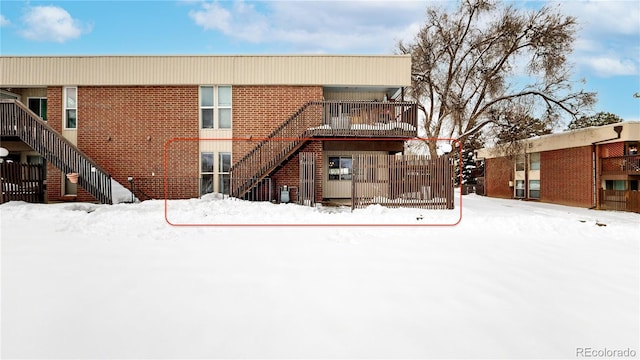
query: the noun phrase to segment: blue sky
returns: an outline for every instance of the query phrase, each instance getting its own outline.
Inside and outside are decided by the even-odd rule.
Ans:
[[[411,40],[424,20],[424,10],[430,1],[221,1],[199,0],[165,1],[27,1],[1,0],[0,5],[0,54],[5,55],[82,55],[269,54],[329,53],[334,54],[391,54],[398,40]],[[537,7],[547,4],[559,7],[563,13],[577,17],[581,26],[570,62],[574,64],[575,81],[585,80],[584,89],[598,92],[599,101],[593,110],[611,112],[629,120],[640,120],[640,98],[634,98],[633,93],[640,93],[640,1],[578,1],[559,2],[537,1],[515,3],[519,6]],[[440,1],[443,6],[454,6],[453,1]]]

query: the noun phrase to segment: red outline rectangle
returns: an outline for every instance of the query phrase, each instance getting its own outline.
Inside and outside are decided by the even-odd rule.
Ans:
[[[411,226],[416,227],[453,226],[458,225],[462,219],[462,194],[460,196],[459,213],[459,218],[455,223],[449,224],[295,224],[293,223],[269,224],[185,224],[181,223],[175,224],[168,220],[168,201],[167,197],[168,189],[168,157],[167,159],[168,146],[175,141],[258,141],[267,140],[267,138],[253,138],[249,139],[243,138],[173,138],[165,142],[164,149],[164,214],[165,220],[170,226],[185,227],[211,227],[215,226],[228,227],[324,227],[328,226],[335,227],[352,227],[356,226],[377,227],[407,227]],[[373,138],[366,137],[362,138],[350,138],[349,141],[370,141],[411,140],[446,141],[452,141],[458,148],[461,160],[462,158],[462,144],[458,139],[452,138]],[[309,140],[322,141],[344,141],[345,139],[315,137],[311,138],[272,138],[268,140],[280,141],[301,140],[305,141]],[[462,161],[460,161],[460,191],[461,194],[462,190]],[[424,210],[429,212],[429,209]]]

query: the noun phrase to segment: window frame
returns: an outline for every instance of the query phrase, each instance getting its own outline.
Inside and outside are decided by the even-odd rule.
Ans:
[[[77,130],[78,126],[78,88],[75,86],[65,86],[63,89],[63,130]],[[75,95],[75,106],[70,107],[68,101],[68,92],[73,88]],[[68,126],[69,124],[68,111],[72,110],[75,111],[75,123],[73,127]]]
[[[215,188],[214,184],[215,164],[215,153],[213,152],[206,151],[200,153],[200,164],[199,168],[200,172],[200,187],[199,191],[201,196],[209,193],[213,193]],[[210,155],[211,159],[210,164],[210,172],[209,169],[204,170],[205,163],[204,159],[205,155]],[[208,183],[204,179],[211,179]],[[207,186],[205,190],[205,185]]]
[[[200,85],[199,88],[198,100],[199,108],[199,122],[200,130],[210,130],[215,129],[228,130],[232,129],[233,124],[232,117],[232,106],[233,108],[232,99],[233,91],[231,85]],[[229,103],[221,105],[220,102],[220,88],[229,88]],[[212,104],[203,105],[203,89],[210,88],[212,92]],[[220,127],[221,119],[221,110],[229,110],[229,127]],[[205,127],[203,122],[205,117],[203,115],[205,110],[211,111],[212,115],[211,123],[211,127]]]
[[[327,159],[328,164],[327,169],[328,181],[352,181],[354,174],[353,169],[354,159],[353,155],[336,155],[334,156],[328,156]],[[337,158],[338,167],[331,167],[331,158]],[[350,159],[350,167],[342,167],[343,160]],[[338,169],[337,173],[332,175],[332,169]],[[342,169],[348,170],[346,174]],[[336,176],[337,174],[338,178],[332,178],[332,176]]]
[[[218,152],[218,192],[222,194],[230,194],[230,189],[228,185],[228,181],[230,180],[230,170],[232,162],[232,156],[231,152]],[[225,169],[225,162],[223,158],[228,156],[228,167],[229,168]],[[227,184],[227,186],[224,185]]]
[[[539,152],[535,153],[530,153],[529,156],[529,170],[540,170],[541,162],[541,157]]]
[[[540,199],[541,197],[541,181],[537,179],[530,179],[528,183],[528,198],[533,199]],[[537,189],[534,189],[533,183],[537,182]],[[537,191],[537,196],[532,195],[534,191]]]
[[[30,110],[35,112],[31,107],[31,101],[34,100],[38,100],[38,112],[36,113],[42,120],[46,122],[47,120],[47,112],[48,108],[47,97],[39,97],[35,96],[37,97],[28,97],[27,100],[27,106]],[[44,118],[42,115],[43,111],[43,100],[45,105],[44,107],[45,111],[44,112]]]
[[[526,193],[525,180],[521,179],[522,180],[515,180],[514,191],[514,198],[522,199],[525,198]]]
[[[525,171],[526,169],[525,170],[526,159],[524,154],[520,154],[522,155],[517,155],[514,166],[515,166],[515,171]]]

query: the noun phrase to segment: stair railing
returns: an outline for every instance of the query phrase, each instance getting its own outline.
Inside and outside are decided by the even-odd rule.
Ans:
[[[241,197],[255,186],[272,171],[281,164],[306,142],[314,127],[320,126],[322,122],[323,103],[319,101],[313,101],[305,104],[266,137],[258,142],[258,144],[231,167],[230,195],[234,197]]]
[[[0,136],[14,136],[19,138],[54,166],[64,173],[79,173],[78,184],[100,202],[106,204],[112,204],[112,187],[110,174],[102,168],[68,140],[42,120],[22,103],[13,99],[1,99],[0,104]]]

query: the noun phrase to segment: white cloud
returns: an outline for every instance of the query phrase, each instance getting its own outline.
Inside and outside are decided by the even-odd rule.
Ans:
[[[599,76],[606,77],[622,75],[634,75],[638,73],[638,69],[637,62],[634,62],[628,59],[620,59],[616,57],[610,57],[603,56],[599,57],[593,57],[586,60],[586,62]]]
[[[564,1],[560,3],[561,9],[565,15],[575,16],[580,25],[575,44],[574,61],[581,66],[583,72],[590,73],[600,77],[607,77],[621,75],[638,75],[640,66],[640,60],[637,55],[640,50],[638,39],[640,35],[640,27],[637,22],[640,17],[640,3],[633,1],[612,0],[614,1]]]
[[[287,43],[294,51],[311,52],[343,51],[350,52],[391,52],[397,40],[410,40],[415,34],[419,25],[424,19],[426,3],[413,1],[405,2],[357,1],[282,1],[249,3],[242,1],[234,2],[201,2],[197,10],[190,11],[189,15],[196,24],[207,30],[216,30],[236,39],[253,42]]]
[[[640,27],[637,20],[640,19],[640,5],[634,1],[612,0],[614,1],[563,1],[560,5],[564,12],[568,15],[575,16],[583,26],[585,32],[595,36],[599,36],[604,37],[610,34],[629,35],[636,35],[640,34]]]
[[[82,34],[90,31],[90,27],[85,27],[77,20],[71,17],[69,13],[61,7],[51,5],[47,6],[38,6],[30,7],[25,15],[23,16],[24,28],[21,32],[22,36],[28,39],[40,41],[53,41],[62,43],[68,40],[77,38]]]
[[[194,20],[196,24],[202,27],[206,30],[216,30],[235,38],[251,42],[260,42],[264,40],[263,37],[269,32],[267,18],[254,9],[255,7],[244,2],[234,2],[230,9],[226,9],[217,2],[210,3],[206,2],[200,2],[200,10],[193,10],[189,12],[189,16]]]
[[[2,15],[0,13],[0,27],[2,27],[10,25],[12,23],[9,20]]]

